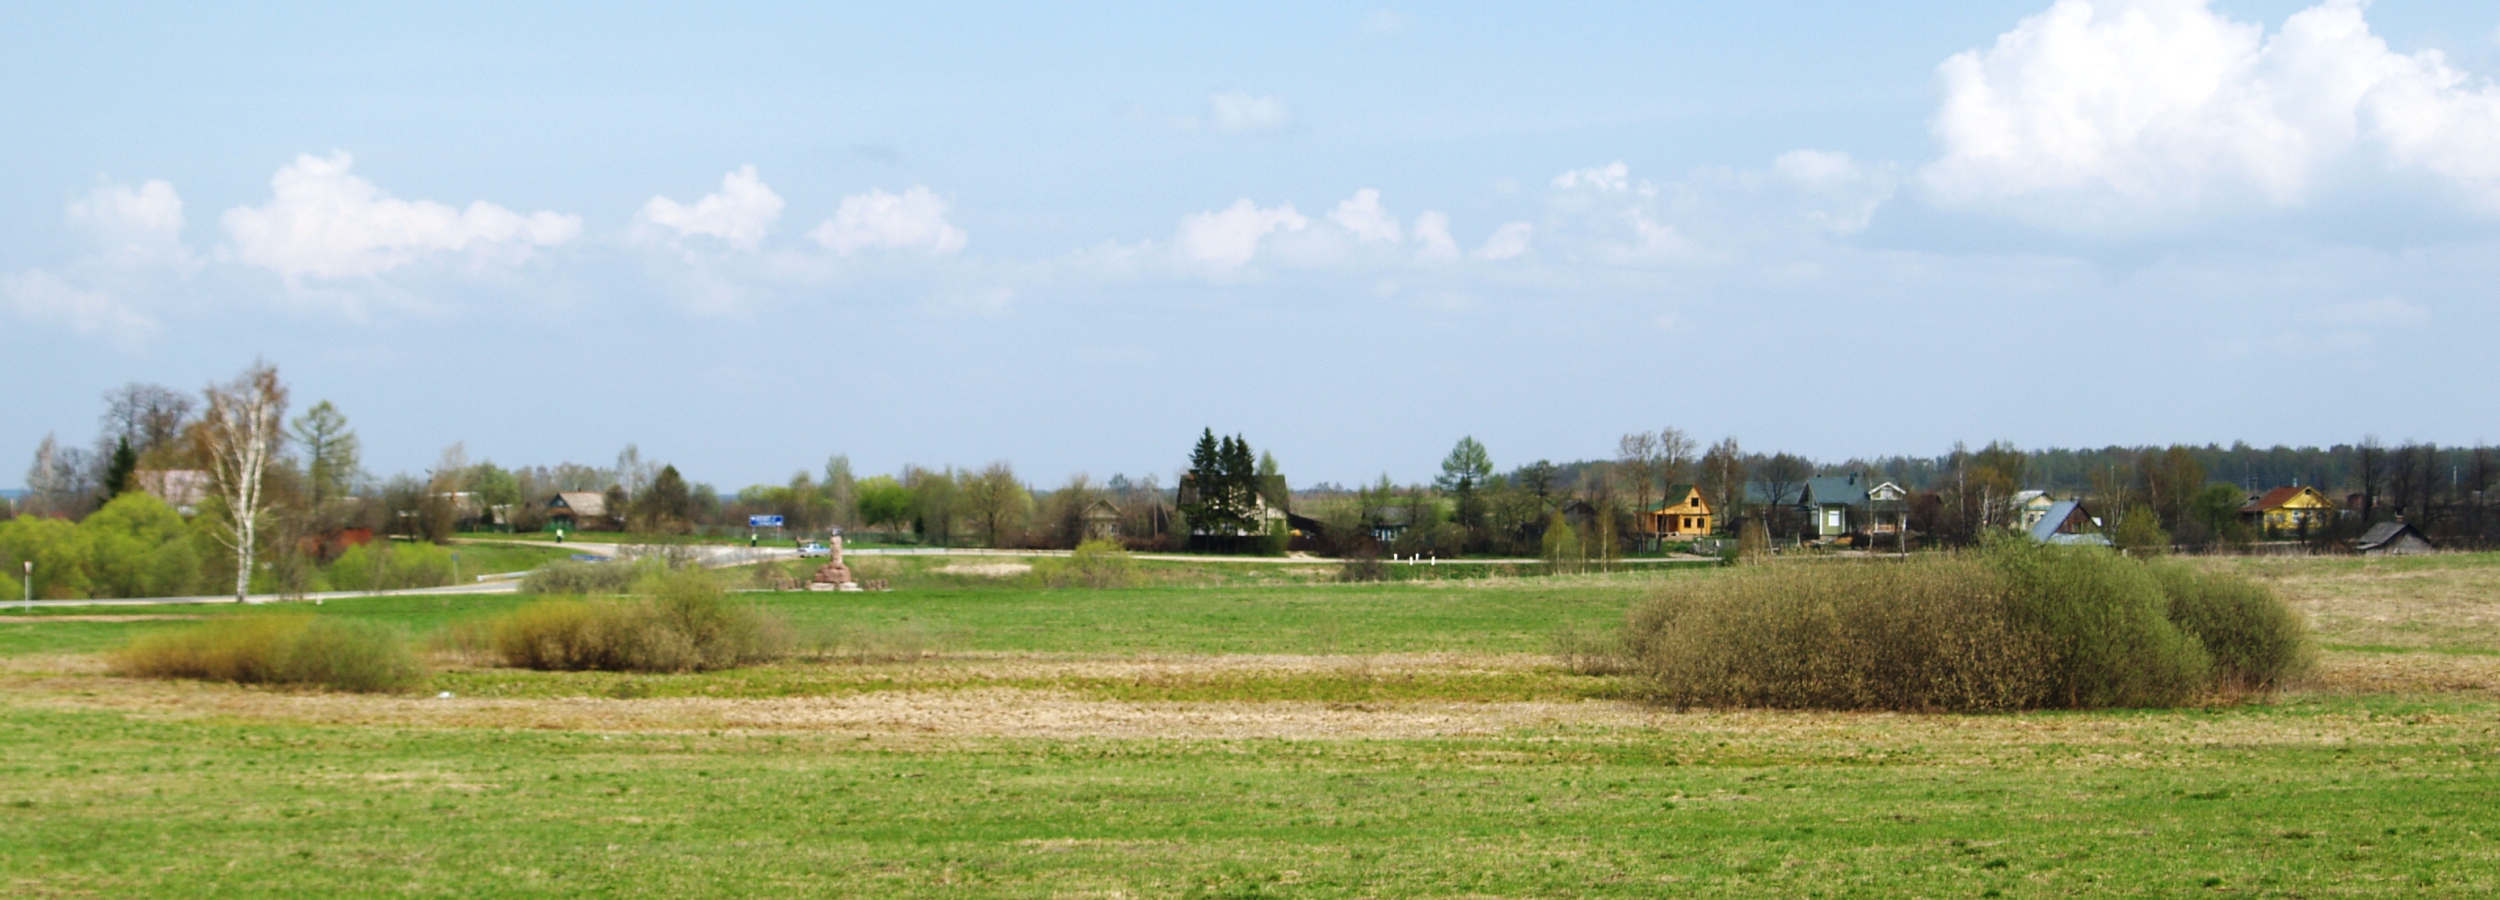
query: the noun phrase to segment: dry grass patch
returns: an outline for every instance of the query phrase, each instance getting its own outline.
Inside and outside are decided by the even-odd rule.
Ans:
[[[2274,587],[2291,606],[2307,618],[2322,644],[2330,648],[2373,648],[2500,652],[2500,570],[2492,554],[2444,554],[2415,559],[2367,559],[2351,557],[2221,557],[2190,560],[2196,566],[2244,574]]]

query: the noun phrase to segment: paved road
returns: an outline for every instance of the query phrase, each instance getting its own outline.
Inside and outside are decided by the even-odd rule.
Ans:
[[[371,591],[336,591],[289,595],[264,594],[252,595],[246,602],[255,604],[382,596],[466,595],[516,593],[521,585],[517,578],[437,587]],[[127,606],[173,604],[192,604],[235,603],[233,594],[174,597],[61,600],[32,600],[32,607]],[[0,602],[0,614],[27,605],[22,601]]]
[[[252,595],[246,602],[256,604],[364,597],[496,594],[517,593],[521,586],[518,578],[487,576],[493,580],[439,587],[370,591],[331,591],[292,596],[268,594]],[[971,548],[877,548],[844,551],[846,556],[1067,557],[1071,550],[1002,550]],[[706,568],[717,568],[798,557],[794,547],[715,545],[684,545],[698,548]],[[130,606],[169,604],[235,603],[232,594],[157,598],[132,598],[32,601],[33,607]],[[1174,554],[1135,554],[1136,559],[1212,563],[1259,564],[1328,564],[1338,560],[1306,556],[1269,557]],[[500,544],[563,548],[578,553],[615,557],[622,551],[619,543],[569,542],[558,546],[544,541],[463,539],[457,543]],[[1540,564],[1542,560],[1530,558],[1423,560],[1387,559],[1382,562],[1394,565],[1443,565],[1466,566]],[[1677,557],[1621,559],[1618,564],[1697,564],[1718,562],[1713,557],[1685,556]],[[0,602],[0,612],[20,607],[23,602]]]
[[[1065,557],[1073,552],[1065,550],[1016,550],[972,548],[866,548],[845,550],[845,557],[916,556]],[[796,558],[796,549],[788,546],[686,545],[703,549],[705,566],[714,567],[741,565],[760,561]],[[1304,555],[1275,556],[1242,556],[1154,553],[1136,553],[1132,557],[1142,560],[1243,564],[1330,564],[1341,560]],[[1472,558],[1412,561],[1403,559],[1383,559],[1386,563],[1426,565],[1504,565],[1543,564],[1542,558]],[[1618,558],[1617,564],[1687,564],[1719,562],[1716,557],[1693,556]],[[584,553],[612,556],[620,552],[620,544],[569,542],[560,546]],[[462,543],[487,543],[545,547],[556,546],[544,541],[487,539],[460,539]]]

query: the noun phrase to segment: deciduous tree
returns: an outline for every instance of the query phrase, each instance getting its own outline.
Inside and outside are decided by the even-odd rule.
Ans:
[[[236,602],[247,598],[260,522],[269,509],[264,480],[285,438],[281,425],[288,397],[274,365],[257,361],[230,383],[208,387],[204,393],[207,411],[200,433],[213,482],[222,500],[223,532],[219,537],[236,553]]]

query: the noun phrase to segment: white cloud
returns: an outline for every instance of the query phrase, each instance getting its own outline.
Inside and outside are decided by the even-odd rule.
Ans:
[[[703,235],[721,240],[740,250],[754,250],[780,215],[785,205],[783,199],[761,181],[753,165],[746,165],[725,175],[720,191],[706,195],[689,206],[661,196],[655,196],[645,204],[640,214],[647,221],[673,229],[683,236]]]
[[[1476,252],[1474,256],[1487,260],[1503,260],[1519,256],[1527,252],[1535,230],[1534,226],[1526,222],[1512,222],[1499,227]]]
[[[1418,215],[1413,226],[1413,232],[1419,247],[1416,256],[1419,260],[1438,262],[1458,260],[1461,254],[1449,230],[1449,217],[1444,213],[1437,211],[1427,211]]]
[[[352,156],[342,151],[324,159],[302,154],[272,178],[273,196],[264,206],[227,209],[220,220],[239,261],[272,269],[291,281],[302,277],[338,278],[376,275],[432,255],[468,252],[526,256],[530,248],[565,243],[581,233],[580,217],[543,211],[525,216],[481,200],[462,210],[431,201],[410,201],[393,198],[368,181],[350,174]]]
[[[85,278],[67,278],[45,270],[32,270],[0,276],[0,293],[5,293],[14,311],[25,318],[61,324],[82,335],[102,334],[128,350],[135,350],[160,329],[156,320],[140,310],[121,293],[96,284]]]
[[[1237,269],[1255,258],[1260,240],[1278,229],[1290,232],[1303,230],[1308,224],[1307,218],[1297,213],[1290,203],[1264,210],[1245,197],[1223,211],[1188,215],[1180,221],[1177,245],[1186,259],[1221,271]]]
[[[862,249],[923,252],[932,255],[949,255],[962,251],[968,240],[966,232],[946,221],[950,206],[923,186],[913,186],[899,196],[879,190],[844,198],[835,216],[809,232],[809,237],[844,257]]]
[[[1597,190],[1611,192],[1622,192],[1628,189],[1628,166],[1620,160],[1605,166],[1566,171],[1552,180],[1552,186],[1559,189],[1568,190],[1584,185]]]
[[[1217,130],[1228,132],[1247,132],[1271,130],[1282,127],[1288,123],[1290,114],[1283,102],[1275,97],[1253,95],[1245,91],[1235,90],[1215,94],[1210,99],[1210,125]]]
[[[2389,296],[2363,301],[2357,301],[2314,308],[2295,314],[2295,320],[2308,324],[2354,328],[2381,326],[2411,326],[2427,322],[2431,316],[2428,310],[2397,297]]]
[[[66,212],[69,223],[110,247],[128,247],[158,250],[179,247],[180,233],[185,223],[182,201],[169,183],[162,180],[149,180],[136,187],[107,182],[100,184],[86,196],[68,204]]]
[[[1818,228],[1846,235],[1868,227],[1877,208],[1893,196],[1897,179],[1890,166],[1869,168],[1842,151],[1796,150],[1775,157],[1771,172],[1797,189],[1808,208],[1801,214]]]
[[[1384,8],[1371,13],[1362,20],[1358,27],[1363,31],[1375,34],[1392,34],[1402,31],[1412,23],[1412,19],[1393,10]]]
[[[1328,215],[1329,219],[1350,232],[1363,242],[1379,241],[1400,242],[1403,236],[1399,221],[1379,204],[1379,190],[1366,188],[1358,190],[1352,197],[1338,204]]]
[[[2122,225],[2188,211],[2236,196],[2273,206],[2301,205],[2315,192],[2326,168],[2358,150],[2376,151],[2391,168],[2423,170],[2453,181],[2495,211],[2500,211],[2500,89],[2453,69],[2436,50],[2398,55],[2369,30],[2360,0],[2333,0],[2292,15],[2278,33],[2228,19],[2198,0],[2062,0],[2003,35],[1990,48],[1957,54],[1939,67],[1947,95],[1932,127],[1945,152],[1923,172],[1926,185],[1946,204],[2005,207],[2058,226]]]

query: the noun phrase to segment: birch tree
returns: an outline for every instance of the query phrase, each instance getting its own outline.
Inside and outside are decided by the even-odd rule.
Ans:
[[[236,602],[245,602],[254,564],[255,543],[261,519],[267,511],[269,500],[264,490],[264,478],[284,439],[281,423],[287,403],[287,393],[274,366],[258,360],[229,384],[209,386],[204,392],[208,410],[200,433],[211,464],[211,476],[224,501],[227,528],[220,538],[236,552]]]

